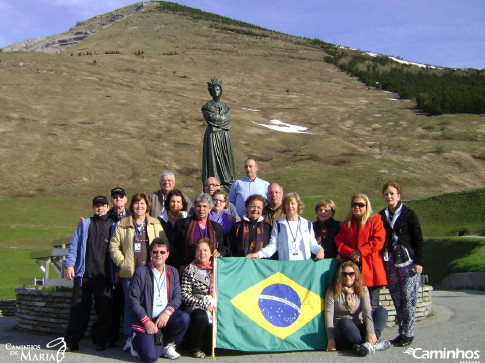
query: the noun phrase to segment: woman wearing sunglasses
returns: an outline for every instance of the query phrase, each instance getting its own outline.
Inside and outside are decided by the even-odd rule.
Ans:
[[[391,344],[386,340],[378,340],[387,323],[387,312],[382,306],[372,312],[368,290],[363,284],[362,276],[357,265],[351,261],[344,261],[337,270],[333,284],[327,290],[325,298],[325,323],[328,341],[327,346],[327,351],[354,349],[360,356],[365,356],[372,351],[388,349]]]
[[[341,224],[339,232],[335,238],[335,242],[339,253],[343,258],[350,260],[357,264],[361,268],[364,284],[368,287],[371,298],[371,303],[373,310],[379,306],[379,291],[381,286],[387,285],[386,274],[384,268],[383,256],[382,252],[386,237],[386,232],[380,215],[375,215],[372,210],[370,202],[368,198],[365,194],[355,194],[351,200],[351,206],[345,221]]]

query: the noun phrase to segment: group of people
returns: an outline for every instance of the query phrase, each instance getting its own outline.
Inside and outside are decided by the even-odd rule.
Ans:
[[[124,189],[117,187],[111,191],[111,210],[106,196],[98,196],[93,199],[94,216],[81,221],[72,239],[65,263],[66,278],[74,281],[68,327],[65,337],[68,352],[76,350],[87,328],[93,295],[97,317],[92,329],[92,339],[96,350],[103,350],[119,340],[120,320],[123,316],[123,349],[139,357],[145,362],[155,362],[161,355],[173,360],[180,357],[175,348],[184,340],[195,358],[204,358],[211,338],[213,315],[215,311],[213,258],[220,257],[269,258],[288,261],[331,258],[336,258],[340,263],[333,285],[328,290],[325,297],[325,318],[328,351],[353,348],[362,356],[371,351],[385,349],[391,345],[404,346],[411,344],[414,334],[414,319],[419,281],[423,263],[423,243],[420,227],[415,214],[400,202],[400,186],[390,181],[382,188],[387,207],[378,214],[373,213],[368,197],[363,194],[353,195],[347,219],[341,223],[333,219],[337,207],[332,200],[322,200],[315,205],[316,219],[314,223],[300,216],[304,206],[298,194],[294,192],[285,195],[281,185],[258,178],[259,165],[253,157],[244,162],[245,177],[235,180],[227,194],[216,177],[208,177],[204,184],[204,191],[191,200],[175,186],[175,175],[169,171],[163,171],[159,178],[160,189],[152,194],[138,193],[132,196],[127,209],[128,200]],[[387,311],[379,305],[379,288],[388,285],[396,309],[400,335],[391,341],[378,340],[387,322]]]

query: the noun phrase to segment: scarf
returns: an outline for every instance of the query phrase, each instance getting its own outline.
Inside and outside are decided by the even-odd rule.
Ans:
[[[207,270],[209,271],[210,281],[210,286],[209,291],[210,289],[210,294],[213,298],[214,294],[214,286],[213,267],[210,261],[208,264],[202,264],[197,258],[196,260],[195,258],[194,263],[200,270]]]
[[[384,255],[384,261],[389,261],[389,253],[395,249],[398,243],[398,235],[394,232],[393,228],[396,221],[400,216],[402,209],[403,204],[399,201],[396,207],[394,214],[391,213],[388,206],[385,209],[385,213],[387,221],[390,226],[392,231],[392,235],[387,237],[386,239]]]
[[[240,256],[247,256],[248,254],[257,252],[263,248],[263,244],[264,236],[263,231],[264,225],[263,227],[264,220],[259,221],[248,220],[244,217],[241,221],[240,225],[236,232],[236,239],[242,232],[242,237],[239,243],[239,252]],[[256,233],[253,240],[250,242],[249,229],[250,224],[252,226],[256,225]]]
[[[190,221],[185,237],[185,263],[187,264],[194,259],[195,255],[195,248],[194,250],[195,242],[194,237],[195,233],[199,228],[199,224],[198,220],[194,217]],[[207,236],[212,242],[214,246],[214,249],[217,249],[217,242],[215,232],[211,223],[210,220],[207,220],[206,225]]]
[[[356,305],[357,301],[356,300],[356,293],[355,295],[353,286],[351,287],[344,286],[343,285],[342,290],[345,295],[345,298],[349,311],[352,311]]]

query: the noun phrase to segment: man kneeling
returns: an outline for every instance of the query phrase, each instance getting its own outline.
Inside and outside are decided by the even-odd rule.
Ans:
[[[151,261],[148,265],[137,268],[133,276],[130,286],[130,299],[129,304],[131,305],[133,328],[136,334],[132,343],[132,355],[137,355],[145,362],[153,363],[161,356],[171,359],[177,359],[181,355],[175,351],[176,345],[180,343],[188,327],[190,319],[188,314],[178,309],[181,304],[181,292],[178,272],[174,267],[166,265],[165,262],[169,255],[169,244],[161,239],[156,237],[149,246]]]

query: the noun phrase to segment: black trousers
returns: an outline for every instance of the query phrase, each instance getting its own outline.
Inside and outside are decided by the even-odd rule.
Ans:
[[[192,352],[197,352],[202,350],[210,344],[212,336],[212,324],[209,324],[209,320],[206,311],[201,309],[194,309],[190,315],[190,323],[188,331],[189,347]]]
[[[110,308],[111,304],[110,283],[108,279],[104,278],[96,278],[78,277],[74,279],[74,284],[70,307],[70,312],[68,325],[65,337],[66,343],[71,346],[76,346],[83,337],[88,327],[91,309],[92,299],[94,297],[97,318],[92,327],[91,335],[94,345],[106,345],[111,323],[111,319]]]

